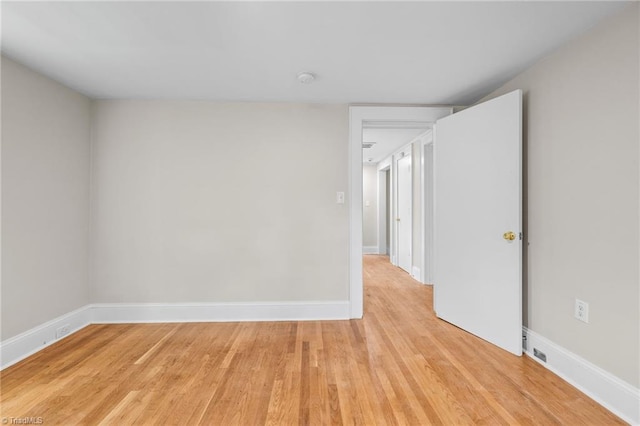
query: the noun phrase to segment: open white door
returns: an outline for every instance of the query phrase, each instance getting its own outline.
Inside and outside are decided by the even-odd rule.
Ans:
[[[434,145],[435,184],[434,308],[438,317],[517,355],[522,355],[522,244],[521,240],[522,130],[522,92],[518,90],[437,121]]]

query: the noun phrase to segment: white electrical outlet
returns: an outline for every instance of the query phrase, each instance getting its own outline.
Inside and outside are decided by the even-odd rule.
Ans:
[[[588,303],[578,299],[576,299],[575,302],[575,307],[574,314],[575,318],[586,323],[590,322],[589,321],[588,316],[589,318],[589,305]]]
[[[70,326],[69,324],[65,324],[65,325],[56,329],[56,339],[58,339],[70,333]]]

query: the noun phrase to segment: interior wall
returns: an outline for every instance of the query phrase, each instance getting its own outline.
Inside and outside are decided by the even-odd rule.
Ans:
[[[378,233],[377,216],[378,202],[377,179],[377,165],[364,165],[363,166],[363,247],[377,247],[378,241]]]
[[[5,340],[85,305],[89,302],[88,287],[89,174],[90,164],[90,100],[67,88],[2,56],[1,62],[2,142],[1,194],[2,198],[2,266],[1,339]]]
[[[336,192],[348,190],[348,107],[344,105],[322,105],[157,101],[95,101],[93,112],[92,237],[93,247],[91,301],[103,302],[236,302],[349,300],[349,235],[348,204],[336,204]]]
[[[421,143],[419,139],[418,141],[412,143],[411,149],[412,155],[412,267],[422,270],[423,266],[422,241],[422,192],[421,169],[422,162],[421,155]],[[416,276],[415,279],[420,280],[420,276]]]
[[[519,88],[524,91],[525,195],[525,241],[527,245],[525,271],[525,326],[636,387],[640,385],[640,321],[638,305],[640,300],[639,254],[639,116],[639,5],[635,3],[622,13],[608,20],[550,55],[487,97],[491,98]],[[589,325],[573,318],[576,297],[589,303]]]

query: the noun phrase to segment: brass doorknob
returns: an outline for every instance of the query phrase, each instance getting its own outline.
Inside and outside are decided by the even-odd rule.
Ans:
[[[510,241],[514,241],[516,239],[516,235],[514,232],[510,231],[503,233],[503,238],[506,240]]]
[[[400,220],[400,218],[398,218],[395,220],[399,222]]]

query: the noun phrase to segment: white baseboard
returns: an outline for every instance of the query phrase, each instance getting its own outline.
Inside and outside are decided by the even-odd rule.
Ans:
[[[4,341],[0,342],[0,369],[6,368],[39,351],[87,326],[91,323],[91,313],[88,305],[73,311],[42,324],[27,331]],[[56,336],[56,330],[68,325],[68,333],[58,339]]]
[[[294,321],[317,320],[344,320],[350,318],[350,305],[348,301],[330,302],[289,302],[255,303],[174,303],[160,304],[156,303],[138,304],[95,304],[91,305],[93,323],[133,323],[156,322],[231,322],[254,321]]]
[[[562,378],[613,413],[632,425],[640,425],[640,390],[621,380],[597,366],[523,326],[523,332],[526,337],[525,350],[526,354]],[[540,360],[532,354],[534,347],[546,355],[546,363]]]
[[[364,246],[363,249],[363,254],[379,254],[379,248],[376,246]]]
[[[254,321],[301,321],[324,320],[350,320],[350,301],[329,301],[327,302],[278,302],[256,303],[229,303],[127,304],[118,303],[104,304],[91,304],[52,320],[0,343],[0,370],[10,366],[79,330],[90,324],[119,323],[184,322],[231,322]],[[68,332],[64,337],[56,338],[56,329],[68,325]]]
[[[421,275],[420,268],[416,267],[417,266],[412,266],[412,270],[411,275],[415,280],[422,282],[421,279]]]

